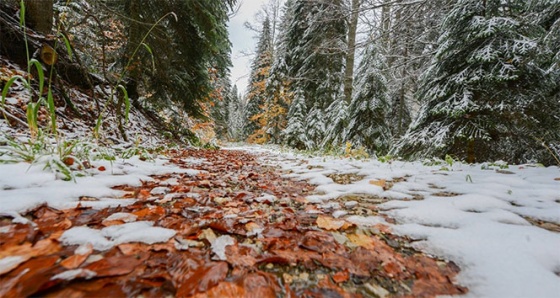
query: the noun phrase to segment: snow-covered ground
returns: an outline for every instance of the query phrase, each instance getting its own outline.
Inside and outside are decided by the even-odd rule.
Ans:
[[[263,162],[279,166],[288,171],[287,177],[307,180],[317,185],[317,194],[309,196],[308,200],[339,209],[332,214],[342,216],[356,204],[338,204],[336,199],[354,194],[361,194],[386,201],[377,207],[385,214],[397,220],[396,224],[388,224],[394,232],[416,239],[414,247],[439,257],[454,261],[462,268],[457,282],[469,288],[468,297],[560,297],[560,197],[560,169],[556,167],[541,167],[534,165],[477,164],[469,165],[454,162],[428,166],[420,162],[382,162],[375,160],[362,161],[324,157],[310,157],[253,148],[249,150],[263,152]],[[379,215],[366,217],[353,215],[345,219],[360,224],[374,224],[384,221]],[[349,184],[337,184],[329,176],[333,174],[350,174],[360,178]],[[529,220],[551,228],[554,232],[532,224]]]
[[[283,167],[288,177],[307,180],[317,185],[316,192],[307,198],[324,210],[329,209],[335,217],[343,218],[358,225],[374,225],[381,222],[391,227],[393,232],[415,238],[414,247],[430,254],[456,262],[462,268],[457,282],[469,288],[468,297],[560,297],[560,233],[556,232],[560,226],[560,169],[556,167],[545,168],[532,165],[467,165],[455,162],[428,166],[418,162],[410,163],[394,161],[384,163],[376,160],[363,161],[328,157],[307,157],[260,147],[242,147],[237,149],[248,150],[260,155],[263,163]],[[76,177],[76,182],[67,182],[56,179],[56,175],[43,169],[41,165],[15,164],[0,164],[0,216],[10,216],[16,221],[27,221],[20,215],[45,202],[54,208],[70,208],[80,204],[100,208],[131,203],[132,199],[117,199],[122,192],[110,187],[124,184],[139,185],[141,180],[149,180],[148,175],[175,172],[197,174],[193,171],[168,164],[166,160],[144,161],[134,158],[124,161],[96,164],[88,177]],[[108,247],[115,244],[132,241],[155,242],[154,234],[165,234],[165,229],[149,232],[155,228],[148,222],[139,222],[120,230],[68,231],[61,240],[73,244],[85,244],[81,239],[87,234],[100,239],[99,243]],[[351,214],[358,202],[339,200],[357,195],[381,202],[378,206],[382,213],[396,220],[395,224],[388,223],[380,216]],[[332,174],[351,176],[353,182],[346,184],[334,183]],[[83,196],[96,197],[95,201],[79,200]],[[140,228],[146,228],[143,238]],[[101,166],[106,167],[105,171],[99,171]]]

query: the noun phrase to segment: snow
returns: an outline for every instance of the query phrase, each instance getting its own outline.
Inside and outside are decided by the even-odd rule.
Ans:
[[[366,160],[360,161],[330,157],[307,157],[275,148],[250,147],[245,149],[261,155],[263,163],[283,168],[287,172],[285,176],[301,180],[317,185],[315,193],[308,196],[308,201],[322,205],[347,195],[367,195],[382,198],[387,202],[378,205],[380,213],[395,219],[397,224],[389,224],[380,216],[343,215],[344,210],[350,210],[360,203],[356,201],[343,202],[342,209],[334,211],[332,215],[360,226],[374,226],[381,223],[390,227],[396,233],[418,240],[413,243],[414,248],[457,263],[461,269],[457,282],[470,289],[466,297],[558,297],[560,290],[560,233],[547,230],[531,224],[526,218],[544,221],[560,226],[560,168],[552,166],[546,168],[533,165],[509,165],[498,162],[490,167],[486,164],[469,165],[460,163],[426,165],[419,162],[411,162]],[[354,173],[365,176],[361,180],[345,185],[337,184],[326,175],[333,174]],[[395,184],[386,190],[368,181],[384,179]]]
[[[211,247],[212,251],[216,256],[217,260],[221,260],[223,261],[227,260],[227,258],[225,254],[227,246],[236,244],[235,243],[235,239],[232,237],[228,235],[223,235],[218,237],[213,241],[211,243]]]
[[[560,169],[556,167],[541,167],[533,165],[507,165],[503,163],[469,165],[456,162],[451,164],[434,162],[403,162],[396,160],[381,162],[375,159],[357,160],[318,156],[304,156],[274,147],[242,147],[229,149],[243,149],[260,156],[263,164],[277,166],[285,170],[285,177],[308,181],[318,188],[306,198],[317,205],[318,209],[307,211],[330,215],[363,227],[373,227],[379,224],[387,225],[393,232],[416,239],[412,245],[423,252],[455,262],[462,269],[457,278],[458,283],[469,288],[468,297],[557,297],[560,292],[560,234],[535,225],[534,221],[543,221],[560,226]],[[24,213],[44,203],[55,208],[73,208],[79,204],[96,208],[132,204],[135,199],[119,199],[124,192],[111,189],[112,186],[125,184],[140,185],[141,181],[151,181],[150,174],[177,173],[194,174],[198,171],[168,164],[164,157],[148,162],[135,158],[125,161],[97,162],[87,177],[77,177],[75,182],[57,180],[55,174],[43,168],[41,164],[0,164],[0,216],[12,217],[12,222],[26,222]],[[122,220],[123,224],[97,229],[84,226],[71,227],[59,239],[63,245],[78,245],[85,251],[88,244],[99,252],[123,243],[138,242],[151,244],[165,242],[175,235],[175,231],[155,226],[153,222],[137,221],[134,215],[127,213],[116,213],[104,220]],[[236,240],[228,235],[208,237],[216,259],[226,260],[226,246],[235,244]],[[363,198],[371,197],[378,201],[379,215],[353,214]],[[344,185],[335,183],[328,174],[351,174],[360,179]],[[88,277],[88,272],[68,271],[55,278]],[[19,260],[8,257],[0,260],[0,268],[11,266]],[[274,196],[264,193],[258,199],[264,202],[277,200]],[[382,179],[387,181],[386,188],[370,183]],[[184,160],[186,165],[208,160]],[[181,193],[179,197],[197,197],[192,193]],[[393,218],[397,223],[391,224],[381,216]],[[346,201],[336,199],[353,195],[352,200]],[[98,200],[79,201],[80,197],[94,198]],[[166,194],[164,198],[173,199],[177,194]],[[174,181],[171,177],[166,186],[174,185]],[[107,167],[106,171],[98,171],[100,165]]]
[[[78,277],[81,277],[86,279],[90,279],[96,276],[98,274],[97,273],[90,270],[84,269],[75,269],[71,270],[65,271],[56,275],[51,278],[51,280],[59,279],[68,280],[72,280]]]
[[[45,203],[52,207],[60,209],[76,207],[79,203],[83,206],[98,209],[132,204],[136,200],[128,199],[118,199],[124,192],[111,189],[111,187],[126,184],[140,187],[142,181],[152,181],[149,175],[173,173],[185,173],[189,175],[195,175],[199,173],[197,170],[180,168],[170,164],[163,158],[158,158],[153,161],[142,161],[135,157],[130,159],[111,162],[105,161],[96,161],[88,176],[82,177],[76,177],[76,183],[58,180],[56,174],[43,170],[44,165],[23,163],[5,164],[0,164],[0,215],[6,215],[14,217]],[[98,199],[95,201],[80,201],[79,198],[85,196]],[[97,170],[102,166],[106,167],[105,171]]]
[[[91,244],[94,249],[101,251],[107,250],[116,245],[125,243],[138,242],[149,244],[159,243],[167,241],[176,234],[175,230],[158,227],[153,227],[154,222],[141,221],[111,226],[98,230],[83,226],[79,227],[74,227],[64,232],[59,240],[65,245],[78,245]]]

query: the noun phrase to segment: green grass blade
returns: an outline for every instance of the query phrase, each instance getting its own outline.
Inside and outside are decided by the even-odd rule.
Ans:
[[[146,48],[146,49],[149,53],[151,58],[152,66],[152,70],[155,70],[155,60],[152,50],[149,46],[148,44],[144,43],[141,44]]]
[[[52,94],[52,90],[53,89],[49,88],[47,96],[47,103],[51,120],[51,125],[52,133],[56,133],[57,128],[56,121],[56,112],[53,95]]]
[[[57,34],[63,39],[67,50],[68,56],[69,54],[69,59],[72,60],[72,53],[73,55],[72,48],[70,42],[67,37],[67,36],[62,33]]]
[[[1,97],[0,106],[1,107],[3,108],[5,104],[5,102],[9,89],[13,83],[17,80],[20,80],[26,87],[27,88],[28,86],[27,81],[20,75],[16,75],[12,77],[11,77],[6,83],[3,88]]]
[[[39,94],[41,95],[43,92],[44,83],[45,79],[44,72],[42,66],[39,61],[35,59],[31,59],[29,62],[30,64],[35,66],[37,70],[39,78]]]

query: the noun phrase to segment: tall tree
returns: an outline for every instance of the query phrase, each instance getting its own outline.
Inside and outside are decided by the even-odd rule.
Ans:
[[[265,130],[267,120],[265,117],[266,82],[269,76],[272,60],[273,47],[270,24],[270,20],[267,16],[262,24],[262,28],[258,43],[255,57],[252,63],[247,96],[247,109],[248,125],[245,132],[250,136],[249,141],[263,143],[267,141]]]
[[[459,0],[445,20],[436,56],[432,64],[424,76],[423,85],[419,93],[420,100],[424,102],[418,117],[394,150],[407,157],[454,155],[470,162],[502,159],[512,162],[524,162],[533,158],[550,164],[553,159],[538,139],[545,136],[545,142],[560,140],[560,102],[549,95],[555,84],[545,70],[538,66],[542,59],[538,46],[546,32],[535,20],[525,17],[534,13],[532,3],[520,0],[505,1],[495,0],[478,1],[474,0]]]
[[[304,117],[306,122],[297,125],[305,128],[306,137],[305,146],[309,148],[316,148],[321,145],[324,137],[325,124],[327,117],[326,110],[336,99],[342,96],[343,86],[347,28],[343,12],[341,0],[329,1],[307,1],[301,0],[293,2],[293,14],[287,28],[286,37],[289,48],[286,60],[292,80],[291,89],[298,99],[293,101],[290,109],[295,108],[298,112],[288,112],[288,123],[292,121],[289,115],[299,115],[300,106],[293,106],[301,104],[300,95],[305,103]],[[296,136],[288,136],[289,139],[300,138]]]
[[[371,41],[364,52],[362,60],[358,69],[356,87],[356,92],[350,104],[348,113],[349,119],[349,123],[345,131],[345,138],[354,144],[363,146],[371,152],[379,154],[386,153],[391,143],[391,132],[385,120],[389,105],[388,98],[388,92],[385,79],[381,71],[384,67],[382,59],[378,51],[378,46],[375,42]]]
[[[232,0],[218,1],[194,0],[187,1],[177,0],[164,1],[150,0],[127,0],[125,7],[129,31],[125,62],[128,66],[129,92],[136,95],[141,88],[149,94],[146,98],[151,105],[162,107],[173,105],[179,105],[192,117],[205,117],[199,102],[207,97],[211,90],[211,77],[209,69],[214,67],[220,77],[225,77],[230,64],[230,44],[227,31],[228,11],[236,1]],[[164,17],[153,29],[151,27]],[[135,59],[132,63],[128,64],[129,59]],[[152,50],[148,50],[143,44],[147,45]]]
[[[352,99],[353,84],[354,76],[354,66],[356,47],[356,39],[357,35],[358,21],[360,13],[360,9],[362,0],[351,0],[350,11],[350,15],[348,27],[348,48],[346,56],[345,76],[344,87],[344,96],[347,103],[350,103]]]
[[[30,27],[36,31],[45,35],[52,33],[54,11],[53,8],[53,0],[24,0],[25,9],[26,13],[26,26]]]

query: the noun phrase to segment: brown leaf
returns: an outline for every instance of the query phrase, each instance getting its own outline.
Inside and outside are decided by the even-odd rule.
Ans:
[[[213,262],[200,267],[186,280],[178,287],[177,294],[178,297],[185,297],[193,295],[197,293],[202,293],[213,287],[221,282],[226,278],[228,271],[228,264],[225,262]]]
[[[93,251],[93,246],[89,243],[84,246],[80,246],[77,250],[76,248],[75,254],[67,258],[60,263],[61,266],[67,269],[73,269],[77,268],[90,256]]]
[[[225,298],[231,298],[246,297],[248,293],[244,290],[245,289],[236,283],[228,282],[223,281],[205,293],[199,293],[191,297],[194,298],[204,298],[208,297]]]
[[[333,280],[337,283],[340,283],[345,282],[349,280],[350,275],[348,270],[344,270],[346,271],[340,271],[336,273],[332,276]]]
[[[96,262],[90,264],[82,268],[96,272],[97,277],[114,276],[124,275],[129,273],[133,271],[137,266],[141,264],[143,260],[139,259],[134,256],[118,256],[112,257],[104,258]]]
[[[28,261],[24,264],[16,269],[6,276],[0,279],[0,297],[27,297],[32,295],[50,283],[50,279],[56,269],[55,265],[59,258],[60,257],[54,255],[35,258]]]

